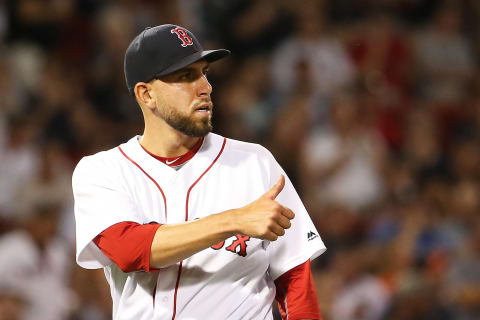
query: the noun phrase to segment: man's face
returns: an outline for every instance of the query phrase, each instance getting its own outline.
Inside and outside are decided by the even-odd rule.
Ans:
[[[158,79],[151,80],[152,88],[151,96],[156,100],[156,107],[155,114],[162,119],[169,125],[185,135],[199,137],[204,136],[212,130],[211,120],[213,105],[210,97],[212,88],[207,79],[206,74],[208,70],[208,63],[204,61],[198,61],[178,71]]]

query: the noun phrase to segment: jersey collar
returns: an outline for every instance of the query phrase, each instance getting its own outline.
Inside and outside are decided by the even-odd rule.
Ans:
[[[191,149],[186,153],[180,156],[172,157],[162,157],[154,154],[149,151],[143,146],[140,144],[143,150],[156,159],[161,162],[171,167],[176,167],[180,166],[184,164],[194,156],[200,148],[203,142],[204,138],[205,137],[201,137],[193,147],[192,149]]]
[[[127,156],[137,163],[144,170],[156,180],[162,187],[167,183],[171,185],[190,185],[199,177],[212,162],[218,154],[222,147],[224,138],[214,133],[209,133],[204,139],[198,150],[184,166],[178,170],[170,167],[159,161],[144,150],[140,144],[139,140],[141,136],[136,136],[120,146]]]

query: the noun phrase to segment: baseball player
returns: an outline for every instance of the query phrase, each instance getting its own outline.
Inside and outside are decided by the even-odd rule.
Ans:
[[[212,88],[206,77],[210,63],[230,55],[228,50],[204,50],[192,33],[186,29],[175,25],[162,25],[144,30],[131,43],[126,52],[124,64],[127,87],[142,110],[145,122],[144,133],[113,149],[85,157],[78,164],[73,175],[73,188],[75,200],[77,263],[84,268],[103,268],[111,289],[114,319],[273,319],[272,302],[276,297],[284,319],[321,319],[309,262],[327,250],[290,181],[268,150],[258,145],[232,140],[210,132],[213,107],[211,99]]]

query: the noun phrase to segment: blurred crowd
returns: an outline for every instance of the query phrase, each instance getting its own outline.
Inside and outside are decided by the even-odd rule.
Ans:
[[[232,56],[215,64],[208,76],[213,86],[214,132],[231,138],[263,144],[273,153],[295,184],[328,249],[312,266],[324,320],[480,320],[480,2],[475,0],[201,0],[111,0],[0,0],[0,319],[101,320],[111,319],[111,299],[102,271],[81,270],[74,262],[74,228],[71,174],[80,157],[113,147],[144,130],[140,110],[126,89],[123,72],[123,57],[130,40],[146,27],[171,22],[192,30],[207,48],[223,47],[232,50]]]

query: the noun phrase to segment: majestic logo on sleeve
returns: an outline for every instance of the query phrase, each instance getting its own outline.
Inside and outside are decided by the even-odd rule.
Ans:
[[[318,236],[315,232],[311,231],[307,234],[308,241],[312,240],[318,237]]]
[[[171,30],[172,35],[174,32],[182,42],[182,47],[187,47],[185,46],[193,45],[193,41],[191,37],[190,37],[185,29],[180,27],[177,27]]]
[[[237,254],[243,257],[247,257],[247,244],[246,242],[250,240],[250,236],[239,234],[236,235],[236,240],[233,241],[229,246],[225,248],[226,250]],[[217,244],[210,247],[213,249],[216,250],[222,249],[226,241],[222,241]]]

